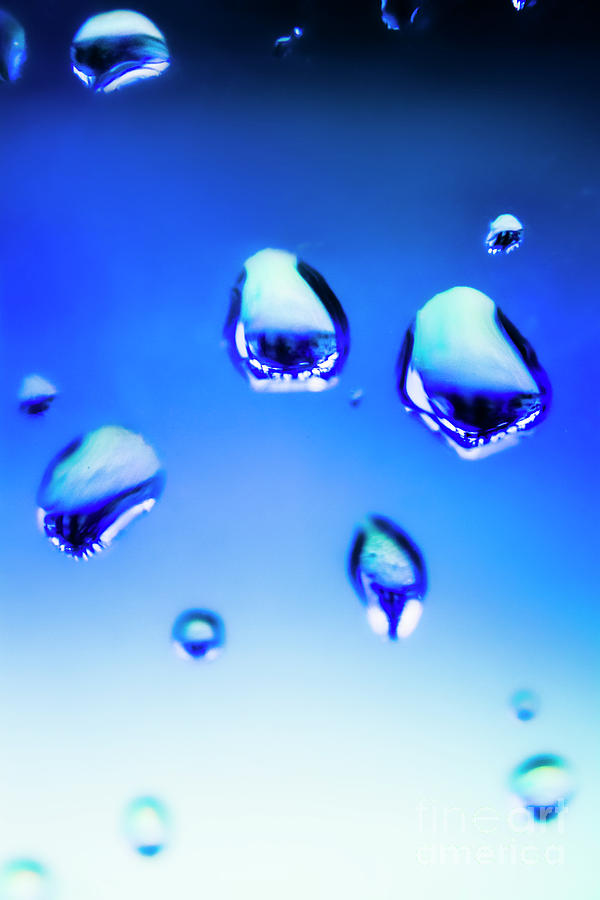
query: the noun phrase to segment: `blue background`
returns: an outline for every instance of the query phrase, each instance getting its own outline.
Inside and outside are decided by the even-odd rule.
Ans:
[[[598,807],[597,410],[597,241],[600,207],[595,90],[590,53],[568,44],[510,46],[381,35],[366,44],[322,41],[284,62],[269,57],[276,25],[255,26],[253,41],[194,41],[156,8],[150,11],[173,45],[174,65],[163,78],[102,98],[87,92],[67,70],[68,37],[93,9],[71,10],[53,24],[56,41],[48,48],[39,32],[23,82],[0,90],[2,196],[0,207],[1,386],[0,665],[1,708],[0,857],[29,854],[49,865],[66,900],[118,898],[412,898],[598,897],[595,834]],[[517,447],[478,462],[463,462],[405,414],[395,392],[394,365],[406,326],[427,298],[459,283],[487,292],[532,342],[554,385],[554,405],[547,422]],[[231,366],[220,337],[231,286],[246,257],[267,245],[294,250],[325,275],[349,315],[353,347],[339,387],[323,394],[255,396]],[[35,491],[53,453],[83,431],[113,422],[141,432],[155,447],[169,474],[164,496],[152,513],[132,526],[110,551],[79,565],[55,552],[35,529]],[[390,516],[411,534],[427,559],[430,587],[421,624],[406,643],[386,645],[372,634],[346,576],[346,555],[355,525],[369,511]],[[578,793],[570,809],[552,825],[530,832],[510,826],[507,775],[527,755],[548,751],[563,754],[576,766]],[[216,609],[227,621],[227,652],[212,665],[185,664],[168,644],[172,620],[191,605]],[[137,793],[157,794],[174,816],[171,846],[156,860],[137,858],[123,840],[119,816]],[[62,394],[43,420],[25,419],[15,409],[19,382],[34,371],[56,383]],[[526,224],[523,247],[506,258],[488,258],[482,243],[491,217],[513,211]],[[529,862],[435,862],[435,853],[447,846],[529,849]],[[543,710],[529,725],[511,719],[506,698],[521,686],[539,690]],[[484,806],[499,817],[491,834],[480,833],[472,818]],[[354,389],[364,389],[364,402],[354,410],[347,400]],[[555,844],[564,855],[556,865],[542,857]],[[32,7],[24,22],[35,33],[38,11]]]

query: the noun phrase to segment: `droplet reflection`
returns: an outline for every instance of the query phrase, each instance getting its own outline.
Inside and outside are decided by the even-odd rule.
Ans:
[[[126,809],[125,818],[125,829],[126,835],[133,849],[141,855],[147,857],[154,857],[164,849],[168,840],[169,816],[165,805],[155,797],[144,796],[134,799]]]
[[[544,823],[553,820],[569,802],[572,797],[574,788],[573,777],[570,766],[563,758],[552,754],[530,757],[513,771],[510,781],[511,790],[518,797],[524,808],[527,808],[536,821]]]
[[[193,609],[182,613],[177,617],[172,630],[172,638],[176,653],[182,658],[195,660],[199,659],[214,660],[222,651],[225,641],[225,631],[222,619],[214,613],[206,610]]]

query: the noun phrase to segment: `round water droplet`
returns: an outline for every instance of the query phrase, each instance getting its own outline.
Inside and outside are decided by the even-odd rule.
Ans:
[[[485,244],[490,254],[495,255],[503,253],[509,253],[520,246],[523,238],[523,225],[516,217],[510,214],[502,214],[490,223],[490,228],[485,240]]]
[[[550,383],[533,349],[490,298],[478,291],[468,287],[456,287],[432,297],[419,312],[406,334],[397,365],[398,391],[408,412],[419,416],[426,425],[444,439],[462,458],[476,459],[515,444],[521,436],[542,422],[548,412],[551,400]]]
[[[564,759],[551,753],[529,758],[514,770],[510,780],[510,786],[524,807],[528,809],[536,821],[548,822],[555,818],[568,803],[572,797],[574,788],[573,775],[570,767]]]
[[[336,384],[349,350],[349,332],[347,319],[339,302],[321,275],[292,254],[281,250],[264,249],[248,259],[232,291],[230,309],[224,332],[232,361],[254,389],[260,391],[322,390]]]
[[[26,414],[32,416],[37,416],[46,412],[57,395],[57,391],[55,386],[41,376],[33,374],[25,377],[20,388],[18,396],[20,410]]]
[[[169,817],[166,807],[161,801],[153,797],[145,796],[134,799],[128,806],[125,813],[125,832],[134,850],[144,857],[153,857],[160,853],[165,847],[168,839],[169,823]]]
[[[538,714],[540,706],[540,700],[538,695],[533,691],[524,689],[518,691],[513,694],[510,700],[510,704],[515,715],[520,721],[530,721]]]
[[[175,649],[178,655],[186,659],[200,659],[213,660],[221,653],[225,642],[225,631],[223,622],[219,616],[212,612],[205,610],[193,609],[180,614],[175,621],[172,631],[172,638]]]
[[[118,533],[137,516],[151,509],[162,492],[165,476],[154,451],[141,436],[118,426],[104,426],[73,441],[51,461],[43,476],[37,495],[39,522],[51,542],[67,555],[77,558],[86,558],[109,546]]]
[[[366,606],[369,625],[376,634],[395,640],[409,636],[414,631],[421,617],[423,602],[427,587],[425,563],[419,550],[409,536],[390,520],[380,516],[369,516],[355,534],[351,547],[349,559],[349,576],[358,596]]]
[[[0,9],[0,81],[11,82],[20,77],[27,54],[25,33],[23,28],[17,20],[8,12]]]
[[[75,34],[71,47],[71,57],[73,72],[89,87],[98,92],[107,93],[141,80],[158,76],[168,68],[170,59],[165,37],[152,21],[140,13],[130,10],[115,10],[96,15],[87,20]]]
[[[45,867],[38,862],[26,859],[10,861],[0,871],[0,900],[49,900],[51,893],[50,877]]]

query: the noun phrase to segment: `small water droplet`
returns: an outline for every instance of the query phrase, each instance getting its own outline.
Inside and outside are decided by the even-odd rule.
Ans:
[[[88,558],[100,549],[108,547],[114,538],[137,516],[150,510],[162,493],[165,476],[154,451],[141,436],[118,426],[104,426],[73,441],[52,460],[44,473],[37,495],[38,521],[51,542],[68,555],[77,558]]]
[[[364,391],[361,389],[355,389],[350,395],[349,402],[351,407],[355,408],[359,406],[362,402],[364,397]]]
[[[6,863],[0,872],[0,900],[49,900],[51,888],[50,877],[45,867],[36,861],[25,859],[20,859]]]
[[[19,78],[27,56],[26,39],[24,29],[16,19],[8,12],[0,9],[0,81],[11,82]]]
[[[510,699],[510,704],[515,715],[520,721],[530,721],[538,714],[540,706],[540,701],[539,696],[533,691],[524,689],[515,692]]]
[[[125,829],[126,835],[133,849],[141,855],[147,857],[157,856],[165,847],[168,839],[169,825],[169,815],[165,806],[158,798],[147,796],[137,798],[130,802],[125,813]]]
[[[545,754],[532,757],[526,760],[513,771],[510,781],[511,790],[519,799],[523,806],[528,809],[535,820],[541,822],[548,822],[555,818],[569,802],[573,795],[574,785],[571,768],[563,758],[552,754]]]
[[[485,240],[485,244],[489,254],[493,255],[510,253],[521,245],[523,237],[523,225],[513,214],[502,214],[490,223],[489,230]]]
[[[214,613],[206,610],[194,609],[181,613],[175,621],[172,631],[172,638],[176,653],[183,659],[200,659],[213,660],[222,652],[225,641],[225,631],[222,619]]]
[[[232,290],[230,308],[224,332],[231,358],[237,368],[248,380],[253,389],[259,391],[284,392],[302,390],[319,391],[336,384],[349,350],[349,331],[347,319],[339,302],[321,275],[293,254],[281,250],[265,249],[246,260],[243,270]]]
[[[274,56],[281,58],[285,57],[292,51],[299,40],[304,34],[304,29],[299,26],[295,26],[291,31],[289,35],[284,35],[276,39],[273,46],[273,52]]]
[[[427,587],[425,564],[421,553],[410,537],[389,519],[379,516],[369,516],[357,530],[352,541],[349,559],[349,575],[355,591],[367,609],[367,618],[370,626],[375,633],[393,640],[409,636],[415,629],[421,617],[423,602]]]
[[[165,37],[152,21],[140,13],[130,10],[116,10],[96,15],[88,19],[75,34],[71,47],[71,57],[73,72],[89,87],[100,93],[108,93],[129,84],[142,80],[158,76],[168,68],[170,59]]]
[[[549,409],[551,398],[550,383],[533,349],[491,299],[481,292],[468,287],[456,287],[434,296],[419,312],[406,334],[397,365],[398,391],[408,412],[418,415],[428,427],[442,437],[464,459],[477,459],[517,443],[520,437],[543,421]]]
[[[25,377],[21,385],[18,396],[20,410],[30,416],[37,416],[47,411],[57,395],[57,390],[55,386],[41,376],[33,374]]]

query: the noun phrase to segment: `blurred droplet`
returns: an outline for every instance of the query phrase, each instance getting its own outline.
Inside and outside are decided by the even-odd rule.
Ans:
[[[519,799],[523,806],[527,808],[536,821],[544,823],[553,820],[569,802],[573,795],[574,785],[571,768],[563,758],[552,754],[530,757],[515,769],[510,780],[511,790]]]
[[[165,476],[154,451],[141,436],[118,426],[104,426],[73,441],[52,460],[43,476],[37,495],[39,523],[52,543],[70,557],[87,558],[110,545],[113,539],[137,516],[151,509],[162,492]]]
[[[54,385],[42,377],[36,374],[25,377],[21,385],[18,396],[20,410],[25,413],[31,416],[36,416],[46,412],[57,395],[57,391]]]
[[[276,39],[276,40],[273,46],[273,55],[279,58],[282,58],[288,55],[293,50],[299,39],[303,37],[304,30],[301,26],[297,26],[292,29],[289,35],[284,35]]]
[[[427,588],[425,563],[419,550],[410,537],[389,519],[379,516],[369,516],[357,530],[352,541],[349,559],[349,576],[356,592],[367,609],[367,618],[370,626],[375,633],[393,640],[409,636],[415,629],[421,617],[424,596]]]
[[[16,19],[8,12],[0,9],[0,81],[11,82],[19,78],[27,55],[26,40],[24,29]]]
[[[200,659],[213,660],[221,653],[225,642],[225,632],[224,625],[220,617],[214,613],[206,610],[193,609],[182,613],[177,617],[172,630],[172,639],[177,654],[182,658],[195,660]]]
[[[524,689],[515,692],[510,699],[510,704],[516,717],[521,721],[529,721],[535,717],[539,711],[540,703],[539,696],[533,691]]]
[[[0,872],[0,900],[49,900],[51,893],[50,877],[44,866],[32,860],[22,859],[12,861],[3,866]]]
[[[227,340],[230,356],[236,367],[247,379],[254,390],[275,392],[304,391],[319,391],[336,384],[349,350],[349,331],[347,319],[339,302],[321,275],[293,254],[280,250],[264,249],[248,259],[232,291],[230,307],[224,333]]]
[[[364,397],[364,391],[361,389],[355,389],[351,394],[349,400],[350,406],[354,408],[358,407],[361,404]]]
[[[96,15],[88,19],[75,34],[71,47],[71,57],[73,72],[89,87],[98,92],[107,93],[141,80],[158,76],[168,68],[170,59],[165,37],[152,21],[140,13],[130,10],[115,10]]]
[[[518,11],[535,6],[536,4],[536,0],[512,0],[512,4],[514,8]]]
[[[502,214],[490,223],[489,231],[485,240],[485,244],[489,254],[493,255],[502,254],[507,254],[516,249],[521,245],[523,234],[523,225],[516,217],[510,214]]]
[[[480,458],[517,443],[520,437],[543,421],[547,414],[551,400],[550,383],[533,349],[491,299],[481,292],[468,287],[455,287],[433,297],[419,312],[406,334],[397,365],[398,391],[407,411],[418,416],[433,431],[443,438],[463,459]]]
[[[128,806],[125,815],[125,829],[126,835],[134,850],[144,857],[153,857],[160,853],[165,847],[168,839],[169,823],[169,817],[166,807],[161,801],[153,797],[145,796],[134,799]]]

